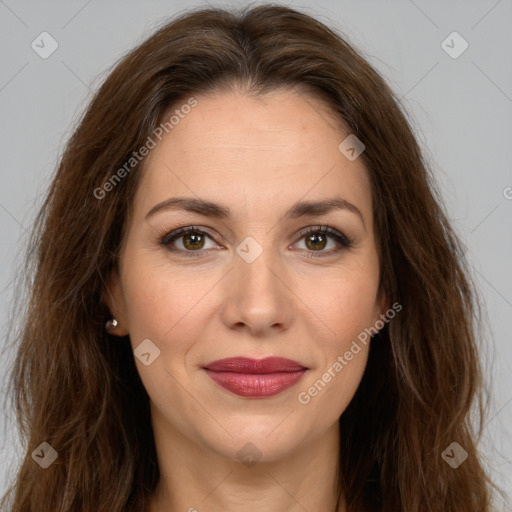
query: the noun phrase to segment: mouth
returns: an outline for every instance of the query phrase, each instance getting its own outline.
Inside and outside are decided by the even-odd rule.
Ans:
[[[275,357],[270,357],[263,359],[254,359],[241,357],[218,360],[208,364],[202,368],[209,377],[221,387],[239,396],[258,398],[270,397],[279,394],[293,386],[304,376],[308,368],[293,360]]]

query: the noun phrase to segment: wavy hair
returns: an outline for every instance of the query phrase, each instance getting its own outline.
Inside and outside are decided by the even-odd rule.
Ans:
[[[62,154],[55,175],[34,224],[26,258],[30,287],[16,339],[16,355],[9,382],[25,453],[4,502],[14,512],[118,512],[142,510],[160,478],[149,412],[149,398],[138,375],[129,343],[120,343],[105,332],[104,325],[110,314],[103,300],[108,274],[116,265],[133,199],[144,165],[143,159],[102,200],[95,194],[125,163],[162,122],[172,106],[192,96],[240,86],[246,94],[260,95],[278,88],[297,88],[320,99],[367,148],[361,156],[370,176],[375,229],[381,258],[381,284],[391,302],[401,303],[403,311],[383,329],[371,347],[367,367],[358,390],[339,420],[341,436],[339,484],[349,510],[392,512],[489,512],[493,487],[477,449],[485,412],[484,389],[477,344],[478,299],[457,237],[448,220],[430,170],[399,99],[366,59],[335,31],[308,14],[283,6],[270,4],[240,9],[201,8],[190,10],[169,21],[117,63],[86,108]],[[58,452],[58,458],[44,471],[30,455],[45,440]],[[455,470],[442,459],[442,452],[455,441],[468,453],[468,459]]]

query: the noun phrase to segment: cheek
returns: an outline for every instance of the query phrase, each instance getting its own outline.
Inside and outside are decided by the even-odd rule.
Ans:
[[[327,326],[329,329],[321,329],[328,335],[319,337],[314,335],[313,328],[310,333],[311,339],[316,339],[318,352],[321,356],[319,364],[306,382],[301,386],[297,399],[300,404],[321,417],[327,423],[336,421],[346,408],[356,392],[366,367],[371,339],[370,334],[379,313],[376,301],[378,290],[378,267],[373,267],[368,265],[348,268],[334,274],[324,282],[323,291],[318,290],[311,298],[311,308],[317,316],[316,322],[310,314],[311,324]]]
[[[378,268],[368,264],[364,266],[360,265],[342,269],[338,272],[332,274],[329,278],[322,281],[323,285],[314,295],[312,301],[312,307],[328,328],[328,338],[327,351],[332,355],[334,350],[337,354],[343,353],[364,329],[373,326],[379,315],[379,306],[377,301],[378,291]]]
[[[125,269],[124,290],[129,331],[133,343],[146,338],[154,339],[156,343],[164,347],[168,340],[172,339],[179,343],[176,334],[191,333],[197,324],[198,313],[201,309],[201,303],[206,301],[205,293],[211,288],[207,280],[198,277],[197,273],[181,272],[178,268],[164,265],[160,262],[152,265],[149,258],[142,264],[142,257],[132,259]]]
[[[375,287],[361,282],[355,283],[345,281],[343,285],[335,286],[330,290],[330,298],[323,297],[318,303],[321,319],[329,328],[328,336],[317,338],[318,364],[308,379],[300,388],[296,401],[312,415],[322,419],[321,421],[327,425],[336,421],[347,407],[357,390],[366,367],[371,339],[369,333],[365,331],[374,325]]]
[[[335,359],[322,369],[306,384],[300,389],[297,397],[298,407],[309,417],[318,418],[318,422],[328,427],[336,422],[344,412],[354,396],[359,386],[365,369],[368,356],[369,346],[361,345],[358,353],[352,356],[350,361],[346,360],[344,356],[340,356],[340,360]]]
[[[124,270],[123,286],[129,331],[132,347],[135,351],[143,340],[149,339],[159,348],[159,355],[150,365],[146,366],[136,359],[137,368],[144,386],[156,407],[156,411],[164,411],[174,424],[187,428],[179,412],[195,408],[196,404],[183,389],[182,384],[188,380],[186,359],[189,352],[204,331],[201,319],[205,317],[204,305],[206,301],[204,295],[211,287],[192,273],[181,273],[175,268],[157,263],[153,265],[148,257],[143,261],[143,256],[131,258],[127,255]],[[201,411],[199,407],[192,412],[200,417]],[[168,404],[174,404],[171,409]]]

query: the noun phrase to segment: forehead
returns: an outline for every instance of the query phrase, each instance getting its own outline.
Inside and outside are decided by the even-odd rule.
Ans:
[[[371,197],[368,175],[361,158],[350,162],[337,147],[350,133],[322,102],[312,96],[289,89],[281,89],[256,97],[237,92],[217,92],[195,97],[198,105],[179,116],[179,120],[145,159],[142,179],[135,200],[135,216],[143,216],[156,203],[174,196],[198,197],[229,205],[232,211],[260,216],[267,212],[278,213],[297,201],[339,196],[354,203],[369,216],[371,212]],[[181,107],[178,103],[170,110],[168,117]]]

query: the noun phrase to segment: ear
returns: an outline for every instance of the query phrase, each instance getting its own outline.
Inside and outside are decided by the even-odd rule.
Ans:
[[[384,314],[390,309],[391,305],[390,301],[384,289],[382,287],[378,294],[377,301],[380,309],[379,314]]]
[[[117,326],[108,326],[108,333],[117,336],[128,336],[126,311],[123,292],[118,270],[114,265],[108,277],[105,289],[104,288],[102,299],[109,309],[113,318],[117,321]]]
[[[377,295],[375,303],[374,325],[377,324],[377,321],[383,321],[384,318],[388,318],[386,313],[390,310],[391,305],[390,301],[383,287],[381,287]]]

